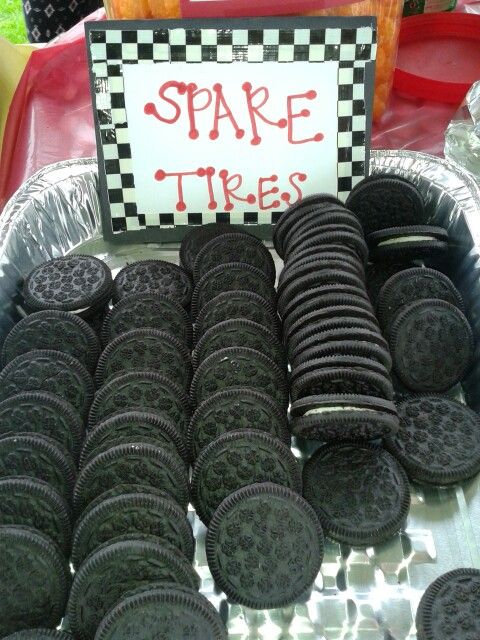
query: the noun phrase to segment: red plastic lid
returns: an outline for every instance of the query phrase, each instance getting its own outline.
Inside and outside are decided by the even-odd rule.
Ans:
[[[460,104],[473,83],[480,78],[480,15],[461,13],[434,13],[416,15],[403,19],[400,34],[399,49],[394,79],[394,87],[399,93],[434,101]]]

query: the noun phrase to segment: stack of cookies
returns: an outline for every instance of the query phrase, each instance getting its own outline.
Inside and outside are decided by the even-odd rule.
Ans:
[[[320,525],[313,511],[302,498],[300,468],[289,447],[290,439],[286,416],[288,401],[285,352],[279,338],[279,322],[276,310],[275,267],[270,253],[261,241],[243,232],[217,225],[208,225],[186,236],[181,249],[181,260],[191,269],[195,285],[191,311],[194,324],[193,377],[190,394],[195,410],[188,429],[188,448],[192,463],[191,497],[198,515],[207,526],[207,558],[214,580],[236,602],[254,608],[276,607],[291,603],[312,584],[320,567],[323,551],[323,537]]]
[[[273,244],[285,263],[278,284],[278,308],[283,321],[283,336],[291,368],[291,424],[294,435],[323,441],[378,438],[395,432],[399,421],[393,401],[393,389],[390,375],[391,359],[387,343],[382,335],[366,290],[365,272],[368,250],[359,219],[332,196],[320,194],[305,199],[286,210],[275,227]]]

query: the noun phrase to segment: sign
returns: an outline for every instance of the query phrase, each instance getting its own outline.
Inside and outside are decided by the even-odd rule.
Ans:
[[[87,28],[97,140],[104,235],[109,238],[140,240],[177,240],[190,226],[215,221],[258,225],[258,231],[269,231],[286,206],[311,193],[326,191],[345,199],[353,186],[364,176],[368,162],[371,105],[373,93],[373,62],[376,48],[374,18],[279,18],[254,20],[229,20],[228,26],[215,20],[90,23]]]

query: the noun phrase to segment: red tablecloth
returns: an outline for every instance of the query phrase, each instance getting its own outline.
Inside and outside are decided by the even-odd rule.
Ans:
[[[45,165],[66,159],[95,156],[96,152],[86,56],[83,24],[79,24],[67,33],[32,54],[17,90],[11,108],[3,146],[0,174],[0,211],[6,201],[27,178]],[[456,109],[450,105],[402,98],[394,93],[387,113],[374,128],[372,143],[373,148],[419,150],[442,156],[444,132]],[[460,0],[458,10],[480,12],[480,2],[476,0]],[[105,17],[102,9],[89,16],[88,20],[100,20]]]

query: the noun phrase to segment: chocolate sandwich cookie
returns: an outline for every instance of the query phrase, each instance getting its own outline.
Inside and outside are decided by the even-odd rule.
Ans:
[[[46,436],[57,442],[71,454],[74,461],[78,461],[80,450],[80,444],[83,437],[83,425],[79,416],[70,404],[52,393],[40,392],[26,392],[14,395],[0,403],[0,435],[12,435],[26,431]]]
[[[325,358],[335,356],[351,356],[370,359],[382,364],[389,373],[392,365],[391,357],[388,349],[373,340],[369,340],[370,335],[373,339],[381,338],[380,334],[366,330],[361,330],[363,339],[357,339],[361,337],[359,335],[355,340],[355,329],[347,329],[347,330],[334,331],[330,333],[330,339],[323,340],[318,340],[322,333],[313,336],[300,344],[299,348],[291,363],[292,369],[296,369],[304,363],[313,361],[320,358]],[[345,340],[340,337],[344,335],[344,331],[348,331],[352,340]],[[334,339],[338,336],[341,339]],[[309,343],[313,345],[309,347]]]
[[[356,274],[339,269],[322,269],[321,271],[310,273],[302,277],[297,278],[285,287],[278,299],[277,304],[278,310],[282,318],[285,317],[285,311],[288,304],[299,294],[314,288],[323,287],[329,285],[345,285],[358,288],[364,287],[362,279]]]
[[[93,315],[109,301],[112,288],[112,278],[110,268],[102,261],[92,256],[80,255],[70,255],[64,257],[56,258],[42,264],[33,269],[25,279],[23,287],[23,295],[26,308],[30,312],[49,310],[69,311],[80,315],[85,318]]]
[[[312,300],[320,299],[324,296],[329,295],[337,295],[341,297],[352,296],[361,297],[365,300],[370,301],[364,286],[352,286],[339,283],[337,284],[334,283],[323,286],[315,287],[301,291],[294,296],[285,306],[284,311],[284,318],[286,318],[298,308],[299,304],[308,303]]]
[[[207,561],[213,577],[218,586],[232,601],[254,609],[266,609],[282,607],[292,604],[311,587],[319,571],[323,559],[324,545],[322,528],[312,508],[301,496],[285,487],[269,483],[249,485],[237,491],[225,499],[216,511],[209,525],[206,541]]]
[[[235,291],[253,291],[272,304],[275,304],[276,298],[275,291],[270,281],[264,273],[258,269],[247,264],[238,262],[221,264],[207,272],[196,284],[193,292],[191,308],[192,317],[195,319],[205,305],[210,302],[221,293]]]
[[[285,267],[282,271],[277,289],[278,295],[281,295],[286,287],[296,280],[307,275],[318,273],[327,269],[331,270],[334,269],[343,271],[354,274],[363,280],[364,276],[361,270],[359,270],[357,265],[347,257],[344,258],[341,254],[331,254],[325,254],[324,258],[310,258],[294,264],[290,267]]]
[[[0,478],[7,476],[26,476],[36,479],[44,480],[68,501],[70,501],[76,476],[76,471],[73,461],[68,454],[63,452],[55,440],[33,433],[25,433],[17,435],[0,436]]]
[[[288,386],[285,372],[280,369],[270,358],[259,352],[252,349],[240,347],[231,347],[213,353],[200,364],[194,375],[190,391],[192,404],[198,405],[214,393],[232,387],[248,387],[253,388],[268,395],[285,409],[288,403]]]
[[[161,581],[179,583],[197,589],[199,585],[198,576],[188,562],[160,545],[152,542],[130,540],[111,544],[91,554],[82,564],[74,578],[67,607],[67,614],[70,627],[80,640],[92,640],[102,619],[123,594],[129,590],[149,581]]]
[[[219,236],[232,233],[250,235],[242,228],[229,223],[209,223],[198,226],[187,233],[184,237],[181,242],[179,254],[181,266],[188,272],[192,274],[196,257],[206,243]]]
[[[57,626],[63,617],[70,583],[70,572],[66,561],[58,548],[50,538],[39,531],[28,527],[0,526],[0,561],[3,575],[9,578],[2,582],[0,605],[0,636],[4,636],[28,628]]]
[[[24,392],[47,392],[54,393],[70,403],[83,418],[87,415],[94,393],[94,385],[90,375],[80,362],[70,355],[54,350],[38,350],[22,354],[10,362],[0,373],[0,399],[4,400],[14,395]]]
[[[95,508],[105,501],[115,497],[133,493],[137,493],[157,496],[172,503],[181,509],[184,514],[187,514],[187,509],[180,506],[170,494],[163,490],[148,484],[120,483],[104,491],[90,502],[85,510],[85,513]]]
[[[80,514],[91,501],[106,490],[118,484],[147,484],[168,492],[184,508],[188,503],[188,479],[186,470],[184,465],[180,464],[177,458],[165,449],[153,445],[133,442],[112,447],[95,457],[83,467],[78,476],[74,491],[73,500],[75,514]]]
[[[438,578],[427,588],[420,601],[417,611],[415,620],[418,640],[449,640],[453,638],[457,640],[472,640],[480,636],[479,598],[480,584],[480,571],[472,568],[459,568],[444,574]]]
[[[327,536],[339,542],[355,546],[370,546],[382,543],[400,531],[408,515],[410,504],[410,491],[407,476],[394,457],[380,447],[358,442],[326,445],[317,450],[304,466],[303,475],[304,495],[315,511]]]
[[[370,247],[370,256],[372,261],[398,261],[398,259],[409,260],[417,259],[433,265],[442,264],[448,256],[448,232],[442,227],[417,225],[417,226],[387,228],[370,234],[367,239]]]
[[[310,212],[313,208],[320,209],[324,207],[329,207],[333,204],[335,206],[343,207],[343,203],[333,195],[320,193],[308,196],[289,206],[282,214],[276,224],[273,231],[273,243],[276,251],[280,257],[284,258],[284,243],[285,237],[292,225],[299,220],[301,220],[305,214]]]
[[[202,595],[192,589],[170,584],[152,583],[146,585],[139,593],[129,592],[113,607],[102,621],[96,633],[97,640],[127,640],[133,633],[136,640],[150,640],[152,628],[161,636],[174,640],[184,638],[187,629],[189,640],[227,640],[228,634],[222,619],[212,604]]]
[[[343,207],[335,207],[334,205],[329,208],[325,207],[321,210],[317,209],[313,209],[305,213],[302,219],[293,224],[285,236],[284,245],[287,249],[292,241],[299,235],[309,230],[333,225],[340,226],[349,227],[361,234],[363,237],[363,228],[357,216]]]
[[[390,326],[396,314],[402,306],[421,299],[439,299],[444,300],[457,307],[460,311],[464,312],[464,306],[462,296],[448,277],[439,271],[423,267],[417,267],[404,270],[389,278],[380,291],[377,302],[377,313],[381,326],[385,328]]]
[[[273,286],[275,282],[276,274],[275,265],[271,254],[262,241],[252,236],[245,234],[232,233],[222,235],[213,239],[206,243],[196,257],[193,273],[193,282],[198,282],[207,272],[220,264],[239,262],[245,263],[257,268],[265,274]]]
[[[305,358],[302,362],[292,366],[290,378],[290,385],[293,387],[297,380],[307,373],[318,371],[325,369],[331,369],[332,367],[359,370],[365,370],[377,373],[388,379],[389,375],[385,366],[374,359],[358,356],[354,356],[335,354],[336,355],[319,358]]]
[[[4,366],[19,355],[30,351],[43,350],[52,350],[61,351],[74,357],[90,371],[94,371],[100,352],[100,345],[97,335],[89,325],[79,317],[71,313],[54,310],[47,310],[31,314],[18,322],[8,334],[2,349],[2,365]]]
[[[302,354],[308,349],[329,343],[334,342],[340,345],[347,341],[355,340],[356,342],[376,345],[388,353],[388,343],[379,331],[378,327],[368,320],[348,316],[338,320],[334,318],[320,322],[316,322],[306,326],[297,333],[291,336],[288,348],[291,363],[296,365]]]
[[[250,320],[271,330],[276,336],[280,335],[280,322],[274,306],[258,294],[247,291],[228,291],[217,296],[199,312],[195,322],[194,331],[194,343],[196,344],[206,331],[221,322],[233,319],[245,319]]]
[[[36,629],[28,629],[14,633],[6,637],[5,640],[72,640],[72,636],[68,633],[61,631],[49,629],[44,629],[38,628]]]
[[[0,525],[25,526],[36,528],[56,542],[61,550],[68,555],[71,533],[70,513],[68,505],[64,498],[52,487],[42,480],[21,476],[0,478]]]
[[[225,433],[241,429],[252,429],[265,432],[277,437],[281,442],[290,445],[290,437],[286,413],[269,396],[252,389],[237,387],[215,393],[202,403],[197,409],[191,419],[187,435],[187,446],[192,460],[196,459],[201,450],[218,437]]]
[[[367,243],[366,243],[362,234],[351,227],[344,225],[331,225],[316,229],[312,228],[296,236],[288,246],[285,255],[287,260],[292,258],[296,253],[317,245],[339,244],[343,244],[354,249],[362,263],[366,263],[369,255]]]
[[[115,445],[134,441],[154,443],[164,448],[188,462],[188,455],[184,444],[182,435],[172,421],[164,414],[139,411],[125,411],[116,414],[100,422],[88,433],[83,446],[80,461],[80,467],[84,465],[99,453]]]
[[[427,299],[411,303],[401,308],[389,330],[389,342],[392,355],[394,369],[401,382],[410,390],[418,392],[444,392],[462,380],[469,368],[473,353],[474,343],[472,331],[467,319],[458,308],[442,300]]]
[[[298,305],[289,315],[285,315],[283,328],[285,337],[290,335],[292,325],[303,326],[299,321],[305,316],[311,313],[333,307],[355,307],[367,311],[371,316],[375,315],[370,301],[359,295],[353,295],[343,296],[336,294],[329,294],[310,299]]]
[[[441,396],[426,396],[413,397],[398,404],[398,412],[400,420],[400,429],[394,437],[387,438],[384,445],[400,462],[411,479],[431,485],[448,485],[463,481],[476,475],[480,470],[480,417],[466,406]]]
[[[300,261],[311,258],[318,258],[322,259],[329,254],[339,254],[348,259],[352,262],[357,265],[359,272],[363,273],[365,268],[363,263],[354,249],[344,244],[328,244],[320,243],[298,251],[285,260],[284,265],[285,267],[289,267]]]
[[[96,548],[115,537],[126,534],[150,534],[176,547],[192,562],[195,545],[191,526],[184,512],[171,500],[144,493],[131,493],[110,498],[92,507],[86,509],[77,523],[73,534],[72,551],[72,562],[75,567],[79,567],[85,558]]]
[[[188,398],[182,389],[174,382],[164,376],[152,371],[134,372],[122,374],[113,378],[97,392],[89,413],[89,429],[93,428],[97,423],[121,410],[138,410],[150,412],[160,412],[168,417],[178,428],[183,433],[186,429],[190,415],[190,406]]]
[[[184,308],[174,300],[164,295],[145,293],[147,294],[133,294],[125,297],[116,304],[106,316],[103,324],[101,333],[102,343],[106,346],[110,341],[123,334],[134,329],[145,328],[151,328],[166,332],[176,337],[189,346],[192,338],[192,328],[190,319]]]
[[[115,278],[113,284],[112,297],[114,303],[132,294],[155,294],[164,295],[176,301],[185,309],[189,306],[192,293],[192,283],[189,275],[184,269],[170,262],[152,259],[131,263],[122,268]]]
[[[199,517],[207,526],[220,503],[228,496],[244,486],[256,483],[268,482],[287,487],[301,494],[301,479],[300,468],[290,449],[276,438],[267,433],[251,430],[240,430],[223,434],[204,448],[199,455],[194,465],[191,483],[191,491],[192,501]]]
[[[414,267],[414,263],[405,261],[406,262],[392,262],[369,262],[366,267],[366,286],[369,297],[373,305],[376,306],[379,293],[383,286],[390,277],[408,268]]]
[[[377,397],[389,400],[393,400],[393,389],[391,380],[388,376],[366,368],[356,367],[340,366],[332,362],[332,366],[309,372],[297,377],[291,386],[290,394],[293,402],[303,397],[327,394],[357,394]]]
[[[190,352],[184,343],[169,333],[149,328],[132,330],[119,336],[110,342],[100,357],[95,374],[95,384],[99,387],[116,375],[127,372],[152,370],[178,383],[183,388],[187,390],[190,384],[192,369]]]
[[[197,344],[192,356],[195,370],[203,360],[216,351],[230,347],[245,347],[257,350],[269,357],[282,369],[286,369],[286,356],[284,348],[275,334],[269,329],[252,321],[238,318],[219,323],[205,332]]]
[[[376,175],[357,184],[352,191],[346,201],[346,207],[356,213],[360,220],[366,234],[392,226],[402,226],[426,223],[428,216],[422,195],[413,183],[397,176],[382,176]]]
[[[355,304],[344,304],[346,305],[325,306],[306,313],[297,318],[294,322],[287,321],[284,325],[284,341],[288,344],[293,336],[298,336],[303,329],[317,324],[326,322],[330,320],[338,320],[340,322],[345,318],[355,318],[359,320],[368,322],[372,327],[377,327],[378,332],[380,332],[375,314],[371,308],[367,305],[359,306]]]
[[[293,433],[299,437],[327,442],[333,441],[358,440],[371,440],[395,434],[400,426],[396,408],[394,403],[377,397],[345,394],[335,395],[324,395],[308,396],[291,403],[291,428]]]

